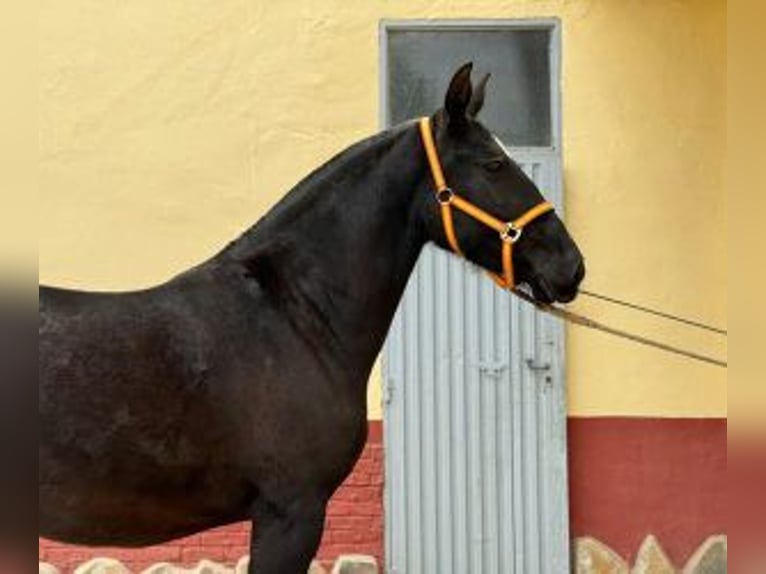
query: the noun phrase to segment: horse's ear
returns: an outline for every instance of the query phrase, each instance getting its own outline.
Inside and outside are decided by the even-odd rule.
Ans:
[[[466,124],[466,111],[471,100],[473,90],[470,77],[473,64],[469,62],[459,68],[453,77],[449,85],[445,98],[445,108],[448,118],[448,123],[451,129],[460,128]]]
[[[476,87],[473,91],[473,94],[466,111],[466,115],[473,118],[476,117],[481,110],[484,103],[486,86],[491,74],[487,72],[478,83]]]

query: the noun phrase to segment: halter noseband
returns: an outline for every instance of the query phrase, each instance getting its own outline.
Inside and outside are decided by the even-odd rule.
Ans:
[[[554,209],[551,203],[544,201],[531,208],[515,220],[506,222],[495,217],[456,194],[446,183],[433,137],[429,117],[422,117],[419,122],[421,138],[427,155],[436,190],[435,196],[440,206],[441,214],[445,235],[450,246],[456,254],[463,256],[455,232],[452,214],[452,206],[498,232],[502,245],[502,275],[490,272],[490,275],[500,287],[510,289],[515,287],[512,253],[513,244],[520,238],[524,227],[540,216]]]

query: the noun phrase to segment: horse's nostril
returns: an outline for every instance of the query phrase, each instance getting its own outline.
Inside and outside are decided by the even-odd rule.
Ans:
[[[543,277],[538,277],[536,282],[539,290],[538,297],[545,302],[551,302],[555,300],[555,295],[550,285],[547,280]]]
[[[585,268],[583,260],[580,259],[575,269],[570,281],[559,285],[559,289],[556,290],[555,297],[556,300],[562,303],[568,303],[575,299],[578,293],[580,283],[581,283],[585,275]]]
[[[574,280],[575,285],[577,286],[581,283],[585,276],[585,270],[584,259],[580,258],[578,266],[575,271]]]

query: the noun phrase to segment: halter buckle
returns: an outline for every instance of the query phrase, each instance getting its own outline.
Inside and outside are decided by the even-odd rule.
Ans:
[[[443,205],[447,205],[451,204],[454,198],[454,193],[452,189],[446,186],[445,188],[438,190],[435,195],[437,200],[439,204]]]
[[[515,243],[519,239],[522,234],[523,228],[518,227],[512,222],[507,222],[504,230],[500,234],[500,238],[503,242],[510,243]]]

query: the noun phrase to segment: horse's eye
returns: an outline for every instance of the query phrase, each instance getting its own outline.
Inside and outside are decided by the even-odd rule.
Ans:
[[[491,172],[496,172],[500,170],[506,163],[502,160],[492,160],[485,163],[484,164],[485,169]]]

